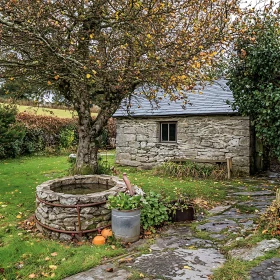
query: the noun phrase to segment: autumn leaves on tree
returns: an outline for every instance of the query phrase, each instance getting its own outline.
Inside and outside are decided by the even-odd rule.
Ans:
[[[31,84],[36,84],[43,90],[52,90],[62,96],[73,105],[78,114],[79,122],[79,143],[76,166],[77,174],[88,168],[95,172],[97,165],[98,138],[104,125],[120,105],[121,101],[141,85],[152,85],[154,89],[161,87],[169,94],[171,99],[181,98],[182,94],[181,90],[191,89],[197,81],[206,81],[214,78],[215,67],[219,63],[222,51],[232,32],[231,21],[232,16],[239,13],[238,0],[214,0],[167,1],[147,0],[138,1],[130,0],[54,0],[2,0],[0,10],[0,78],[17,79],[23,76]],[[96,119],[92,120],[90,113],[91,104],[98,105],[101,109]],[[147,93],[150,98],[156,98],[156,91]]]

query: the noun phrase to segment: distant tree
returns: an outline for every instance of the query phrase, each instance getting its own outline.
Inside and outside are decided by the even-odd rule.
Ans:
[[[280,158],[280,27],[279,6],[275,9],[269,7],[260,14],[254,14],[246,18],[244,22],[240,25],[241,32],[235,42],[235,47],[236,53],[233,57],[230,64],[229,78],[230,82],[229,85],[233,93],[235,101],[232,105],[234,109],[238,109],[241,114],[250,116],[255,127],[257,137],[261,139],[264,145],[270,149],[273,154]]]
[[[23,78],[19,78],[15,79],[13,77],[11,78],[3,81],[0,85],[0,97],[5,98],[24,99],[29,99],[33,98],[38,97],[40,90],[40,88],[38,88],[31,84]]]
[[[210,80],[214,78],[214,69],[219,61],[218,57],[232,30],[230,23],[233,14],[237,14],[239,0],[195,0],[189,1],[149,0],[39,0],[1,0],[0,17],[0,38],[1,42],[0,65],[0,78],[15,79],[23,76],[31,83],[40,84],[42,89],[54,90],[70,102],[78,113],[79,123],[79,143],[76,166],[78,174],[85,168],[89,168],[94,172],[97,168],[97,159],[98,139],[108,120],[119,107],[123,99],[133,93],[136,88],[144,84],[163,88],[172,100],[181,97],[180,90],[192,88],[197,81]],[[91,119],[90,108],[92,104],[98,105],[101,109],[96,119]],[[149,92],[149,98],[156,98],[156,92]],[[173,94],[176,88],[179,96]]]

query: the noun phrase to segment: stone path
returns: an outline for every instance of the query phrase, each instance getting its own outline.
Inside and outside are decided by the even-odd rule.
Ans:
[[[217,207],[211,210],[208,216],[199,221],[197,228],[203,233],[205,233],[206,239],[197,238],[191,229],[189,224],[178,225],[169,227],[167,230],[163,231],[153,244],[149,246],[149,253],[141,255],[133,259],[132,263],[119,264],[117,262],[105,264],[94,268],[88,271],[63,279],[66,280],[97,280],[101,279],[120,280],[126,280],[132,275],[132,271],[136,271],[140,278],[135,277],[135,273],[133,279],[159,279],[190,280],[208,279],[214,269],[222,265],[227,260],[221,252],[224,243],[228,244],[233,241],[244,239],[255,228],[254,219],[267,208],[275,197],[272,187],[256,186],[253,191],[246,191],[245,187],[240,188],[240,192],[233,192],[228,195],[236,202],[231,204]],[[280,258],[274,258],[263,262],[251,270],[250,274],[251,280],[280,280]],[[230,253],[234,259],[244,255],[244,260],[251,260],[269,250],[280,248],[280,242],[275,239],[258,245],[251,250],[247,249],[242,249],[246,251],[233,250]],[[143,240],[138,244],[134,244],[133,247],[140,246]],[[112,272],[106,271],[110,268]],[[245,213],[247,209],[249,213]],[[246,202],[243,198],[246,197]]]

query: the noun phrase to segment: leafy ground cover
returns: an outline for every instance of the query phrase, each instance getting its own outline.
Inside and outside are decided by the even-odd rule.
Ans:
[[[89,243],[81,244],[67,244],[55,241],[46,240],[39,234],[22,229],[21,224],[35,212],[35,189],[38,184],[50,179],[65,176],[70,166],[67,160],[67,156],[45,157],[24,157],[17,159],[1,161],[0,166],[0,279],[44,279],[48,277],[59,279],[97,265],[105,258],[116,256],[124,253],[125,249],[119,245],[114,246],[108,245],[95,247]],[[138,171],[134,168],[122,167],[117,167],[113,170],[119,177],[125,171],[132,183],[142,187],[145,192],[152,190],[156,192],[165,191],[171,195],[175,187],[180,188],[189,193],[191,198],[202,198],[206,207],[210,204],[216,204],[226,199],[226,191],[237,187],[243,182],[217,181],[210,180],[180,179],[155,175],[153,170]],[[114,161],[114,153],[110,151],[107,155],[103,153],[103,159],[112,165]]]

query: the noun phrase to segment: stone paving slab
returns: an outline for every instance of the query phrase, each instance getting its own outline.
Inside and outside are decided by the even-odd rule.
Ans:
[[[131,276],[131,273],[124,269],[120,269],[118,268],[113,264],[104,264],[106,265],[101,265],[84,272],[65,278],[64,280],[105,280],[109,279],[112,280],[124,280]],[[111,272],[107,272],[108,267],[113,269],[113,271]]]
[[[271,258],[273,259],[266,260],[262,262],[256,267],[251,270],[250,274],[251,280],[279,280],[280,278],[280,258]]]
[[[269,190],[265,191],[260,191],[244,192],[236,192],[231,195],[240,196],[249,196],[251,197],[256,196],[260,196],[273,195],[275,194],[271,191],[267,191]]]
[[[258,257],[262,256],[266,253],[270,251],[278,249],[280,247],[280,243],[278,239],[272,238],[274,239],[268,240],[263,240],[257,244],[257,245],[252,248],[248,248],[234,249],[228,253],[234,258],[236,258],[247,261],[251,261],[257,258]]]
[[[225,262],[225,258],[218,250],[214,249],[203,249],[191,250],[179,248],[172,251],[168,251],[160,252],[157,251],[147,255],[143,255],[136,259],[134,264],[131,266],[143,271],[152,276],[165,277],[165,279],[184,280],[190,279],[192,280],[209,279],[208,276],[212,274],[212,270],[220,266]]]
[[[240,226],[234,221],[230,220],[219,220],[221,221],[213,222],[208,222],[202,225],[199,225],[197,228],[200,230],[209,232],[214,233],[219,233],[224,230],[227,229],[238,227]]]
[[[208,211],[210,213],[208,214],[215,215],[220,214],[229,209],[233,206],[231,205],[225,205],[227,206],[220,205],[222,206],[218,206]]]

